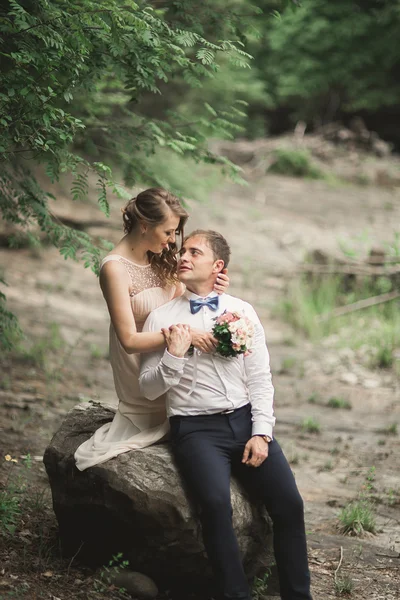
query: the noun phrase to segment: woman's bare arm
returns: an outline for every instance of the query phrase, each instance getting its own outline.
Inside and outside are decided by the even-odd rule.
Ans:
[[[165,347],[164,335],[160,332],[138,332],[131,306],[131,299],[129,293],[129,277],[124,266],[116,261],[109,261],[102,268],[100,274],[100,285],[109,310],[110,317],[118,338],[125,351],[130,354],[137,353],[145,353],[159,350]]]

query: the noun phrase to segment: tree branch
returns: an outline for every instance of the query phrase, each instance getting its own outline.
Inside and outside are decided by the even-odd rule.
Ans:
[[[330,318],[335,317],[341,316],[349,313],[393,300],[400,297],[400,292],[396,291],[387,293],[365,299],[356,302],[333,310],[328,313],[323,314],[318,316],[317,319],[318,322],[329,320]]]
[[[25,33],[28,31],[39,27],[46,26],[60,19],[64,19],[64,15],[61,15],[51,20],[36,24],[24,29],[14,33],[8,34],[3,34],[5,38],[11,38]],[[97,9],[99,10],[77,12],[69,14],[68,17],[81,16],[87,14],[108,13],[112,13],[114,10],[106,9]]]

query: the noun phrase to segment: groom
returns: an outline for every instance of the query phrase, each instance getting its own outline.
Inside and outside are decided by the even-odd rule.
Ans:
[[[153,311],[145,322],[144,331],[157,331],[164,329],[167,341],[167,350],[142,355],[140,384],[143,395],[152,400],[167,392],[167,410],[170,422],[172,449],[181,474],[200,506],[204,542],[223,600],[250,600],[250,593],[232,523],[232,510],[230,500],[230,475],[232,471],[248,490],[256,494],[264,503],[273,522],[274,548],[282,600],[311,600],[303,508],[303,504],[290,468],[277,441],[273,439],[273,388],[263,328],[252,306],[237,298],[224,294],[218,297],[213,291],[213,285],[219,272],[228,265],[231,250],[222,235],[213,231],[196,230],[185,239],[178,263],[178,277],[186,286],[185,294]],[[224,358],[214,353],[188,352],[191,342],[190,327],[211,331],[216,317],[225,310],[243,312],[255,325],[252,353],[234,358]],[[169,328],[170,323],[180,323]]]

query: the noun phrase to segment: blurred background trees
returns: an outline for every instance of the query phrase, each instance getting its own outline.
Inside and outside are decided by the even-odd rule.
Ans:
[[[107,213],[109,192],[128,198],[126,187],[162,185],[185,197],[199,197],[207,191],[205,183],[213,174],[198,171],[201,164],[214,165],[238,181],[241,169],[210,149],[210,140],[225,137],[263,137],[292,130],[300,119],[308,132],[333,121],[362,117],[367,126],[400,148],[399,104],[400,80],[400,0],[302,0],[202,0],[153,1],[83,0],[3,0],[0,4],[0,43],[1,65],[0,104],[0,210],[4,220],[25,230],[33,237],[40,229],[65,257],[80,258],[95,271],[104,248],[85,234],[55,220],[48,206],[49,191],[38,185],[35,173],[40,164],[53,182],[66,172],[72,174],[71,197],[83,201],[95,180],[100,209]],[[204,185],[198,185],[200,172]],[[3,317],[8,314],[2,302]]]

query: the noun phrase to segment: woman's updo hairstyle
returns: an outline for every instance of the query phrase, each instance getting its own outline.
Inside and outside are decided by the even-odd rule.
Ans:
[[[184,233],[184,227],[189,215],[182,206],[178,198],[163,188],[150,188],[140,193],[128,202],[123,211],[123,222],[124,232],[128,234],[139,226],[142,222],[154,227],[161,224],[167,219],[169,209],[179,218],[179,224],[176,231],[177,236],[179,235],[182,241]],[[169,244],[169,248],[158,255],[148,250],[148,255],[150,263],[154,270],[160,277],[164,284],[170,281],[176,281],[176,267],[177,263],[176,258],[177,248],[177,244]]]

